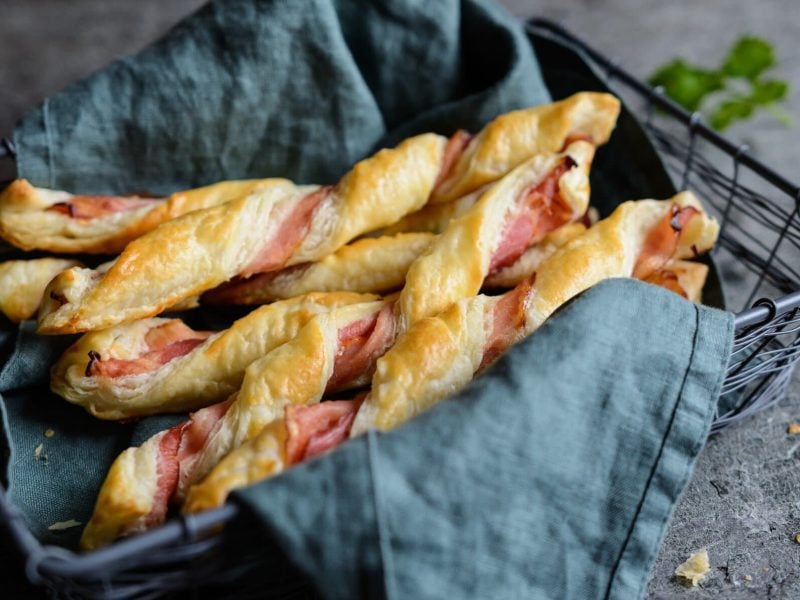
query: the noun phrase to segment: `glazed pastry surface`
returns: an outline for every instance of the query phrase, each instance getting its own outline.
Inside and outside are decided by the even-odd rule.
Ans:
[[[153,229],[161,223],[192,211],[218,205],[247,195],[269,186],[287,182],[282,179],[258,179],[254,180],[226,181],[195,189],[178,192],[167,198],[145,198],[137,196],[77,196],[67,192],[34,187],[25,180],[15,180],[0,195],[0,237],[25,250],[37,249],[60,253],[116,254],[122,251],[127,243]]]
[[[559,152],[570,142],[576,139],[584,139],[599,147],[608,140],[615,125],[620,109],[619,100],[610,94],[591,92],[580,92],[561,101],[507,113],[496,118],[471,140],[464,151],[460,154],[453,168],[436,190],[431,202],[436,203],[453,201],[501,177],[526,160],[537,154]]]
[[[403,285],[409,267],[431,243],[435,236],[429,233],[402,233],[397,235],[361,239],[346,245],[319,261],[289,268],[281,271],[254,276],[248,279],[234,280],[204,294],[202,302],[210,304],[259,304],[313,292],[347,291],[361,293],[380,293],[397,289]]]
[[[26,260],[13,260],[0,263],[0,311],[10,320],[15,323],[34,317],[39,308],[46,286],[57,275],[68,268],[82,266],[79,261],[69,259],[53,258],[41,258]]]
[[[589,171],[595,148],[589,142],[578,141],[569,145],[564,153],[537,155],[520,165],[484,192],[473,206],[447,226],[423,255],[411,265],[398,302],[401,329],[405,329],[422,318],[438,314],[460,299],[474,296],[481,288],[487,276],[514,262],[531,246],[556,229],[583,216],[587,211],[589,200]]]
[[[407,139],[396,148],[383,150],[356,165],[334,188],[296,186],[290,183],[272,186],[240,200],[185,215],[167,222],[129,244],[105,274],[86,269],[70,269],[51,282],[39,319],[39,333],[71,333],[104,328],[120,323],[153,316],[190,297],[215,287],[237,276],[248,276],[321,259],[363,233],[389,225],[425,203],[438,176],[445,139],[433,134],[426,134]]]
[[[230,328],[204,338],[184,325],[179,319],[151,318],[85,334],[63,354],[51,370],[51,390],[71,402],[80,405],[99,418],[114,420],[193,410],[224,399],[240,387],[247,366],[273,349],[290,340],[313,318],[338,307],[375,300],[377,296],[346,293],[327,293],[302,296],[260,307],[234,323]],[[186,353],[172,357],[165,364],[145,364],[146,369],[130,367],[141,364],[141,357],[150,355],[155,344],[147,340],[177,331],[179,337],[168,341],[176,345],[200,338],[195,346],[179,348]]]

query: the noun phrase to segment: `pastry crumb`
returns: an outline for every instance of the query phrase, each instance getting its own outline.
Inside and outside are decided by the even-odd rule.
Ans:
[[[55,431],[54,430],[49,428],[44,432],[44,436],[47,438],[51,438],[55,435]]]
[[[57,522],[52,524],[48,526],[48,530],[53,531],[59,531],[76,527],[81,525],[81,522],[73,519],[69,519],[71,520],[61,522]]]
[[[800,434],[800,423],[790,423],[787,428],[787,433],[791,435]]]
[[[749,582],[753,579],[751,575],[745,575],[743,578],[744,580]]]
[[[675,575],[690,581],[692,586],[697,586],[705,577],[710,570],[710,564],[708,554],[706,549],[701,549],[693,554],[683,563],[676,568]]]

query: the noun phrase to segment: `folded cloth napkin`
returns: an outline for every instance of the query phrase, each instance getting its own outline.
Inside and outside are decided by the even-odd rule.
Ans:
[[[730,313],[689,303],[670,292],[633,280],[611,280],[600,284],[564,306],[531,337],[511,350],[468,388],[402,427],[387,434],[372,433],[347,443],[341,449],[232,496],[244,515],[225,532],[240,551],[271,538],[312,581],[321,595],[329,599],[384,598],[549,598],[640,598],[670,515],[704,443],[731,349],[734,322]]]
[[[508,14],[490,3],[477,0],[223,0],[209,3],[143,52],[117,61],[47,100],[21,120],[14,133],[19,174],[36,185],[82,193],[119,193],[145,190],[156,195],[231,178],[281,176],[303,183],[335,182],[353,163],[380,147],[393,144],[410,135],[431,130],[447,134],[460,127],[475,131],[500,112],[549,101],[535,58],[521,28]]]

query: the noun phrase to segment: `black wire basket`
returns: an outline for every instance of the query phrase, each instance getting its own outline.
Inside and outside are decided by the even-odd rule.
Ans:
[[[622,98],[626,105],[618,129],[629,129],[628,135],[641,136],[642,127],[659,153],[651,157],[666,167],[662,198],[675,191],[673,181],[696,192],[721,224],[720,239],[713,253],[715,289],[711,303],[736,311],[736,337],[716,416],[711,429],[712,435],[782,399],[800,353],[800,189],[751,156],[746,146],[738,146],[705,125],[698,114],[690,114],[663,95],[662,90],[651,88],[553,22],[532,19],[526,28],[540,59],[545,78],[555,98],[580,89],[610,90]],[[41,545],[28,530],[22,514],[10,504],[0,486],[0,517],[24,561],[28,581],[44,588],[55,598],[152,598],[192,591],[192,597],[226,597],[317,598],[312,586],[278,555],[276,548],[266,548],[259,556],[235,556],[223,550],[222,529],[237,513],[231,504],[202,514],[176,517],[159,528],[87,554],[78,554],[58,547]],[[549,76],[555,64],[572,73],[582,73],[573,83]],[[13,143],[0,142],[0,156],[14,157]],[[726,283],[725,298],[716,276]]]

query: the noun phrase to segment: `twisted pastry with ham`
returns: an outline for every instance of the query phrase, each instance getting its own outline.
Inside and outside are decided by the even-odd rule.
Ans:
[[[369,428],[391,429],[464,387],[479,372],[514,343],[535,331],[556,308],[575,295],[606,278],[633,276],[662,285],[691,297],[698,297],[707,270],[703,264],[674,260],[709,250],[718,234],[718,223],[704,214],[695,196],[685,192],[668,201],[644,201],[624,203],[607,219],[566,244],[540,266],[539,271],[502,296],[480,296],[460,301],[439,315],[420,320],[398,338],[394,345],[378,360],[371,390],[364,400],[334,401],[289,409],[258,434],[219,462],[203,481],[188,489],[184,510],[188,513],[221,505],[229,491],[275,474],[294,463],[310,458]],[[679,286],[671,277],[679,272]]]
[[[402,233],[397,235],[361,239],[345,246],[317,262],[300,265],[272,273],[256,275],[250,278],[233,280],[202,295],[202,302],[208,304],[260,304],[312,292],[346,291],[362,293],[378,293],[391,291],[401,287],[411,264],[428,248],[435,236],[429,233]]]
[[[26,180],[15,180],[0,195],[0,237],[25,250],[45,250],[57,253],[117,254],[131,241],[167,221],[192,211],[218,205],[253,193],[272,185],[286,183],[285,179],[257,179],[253,180],[227,181],[195,189],[175,193],[167,198],[150,198],[137,196],[74,195],[67,192],[34,187]]]
[[[479,134],[473,137],[463,131],[452,138],[450,146],[460,148],[449,162],[452,166],[446,169],[431,198],[431,203],[435,204],[453,201],[498,179],[534,155],[560,152],[573,140],[582,139],[599,146],[607,141],[616,123],[621,104],[615,97],[608,94],[591,92],[580,92],[558,102],[515,111],[501,115],[485,126]]]
[[[481,288],[485,279],[517,261],[526,250],[560,227],[582,217],[589,207],[589,170],[594,154],[594,146],[588,142],[578,141],[571,143],[563,153],[538,155],[521,164],[482,194],[476,203],[460,217],[450,223],[443,233],[437,237],[426,252],[412,264],[406,277],[406,282],[398,301],[402,330],[423,317],[436,315],[458,300],[474,296]]]
[[[299,187],[291,184],[270,187],[246,198],[174,219],[130,243],[105,274],[99,275],[89,269],[71,269],[60,275],[49,286],[39,321],[39,331],[43,333],[65,333],[105,328],[119,323],[152,316],[187,298],[212,288],[234,277],[276,271],[285,267],[322,259],[362,233],[390,224],[426,202],[440,169],[445,140],[433,133],[409,138],[396,148],[383,150],[356,165],[335,187]]]
[[[365,384],[369,381],[376,359],[393,343],[395,332],[391,299],[344,306],[318,316],[307,323],[295,338],[262,357],[247,368],[240,392],[225,401],[199,410],[187,421],[152,437],[141,446],[126,450],[114,462],[100,491],[93,515],[83,533],[81,547],[90,549],[109,543],[118,537],[144,530],[163,521],[170,501],[215,465],[218,460],[232,449],[254,436],[283,412],[284,406],[318,401],[324,393]]]
[[[369,428],[390,429],[467,384],[478,369],[490,362],[513,343],[533,332],[563,303],[602,280],[614,277],[632,277],[644,280],[652,279],[673,260],[694,257],[710,249],[716,240],[719,229],[717,222],[705,214],[699,201],[692,193],[684,192],[667,201],[646,200],[622,203],[610,216],[557,250],[536,272],[534,283],[522,301],[513,300],[518,313],[502,307],[511,293],[497,297],[480,297],[460,302],[438,316],[422,320],[404,336],[379,360],[371,391],[360,408],[350,435],[357,435]],[[513,291],[519,296],[526,289],[524,282]],[[519,315],[509,320],[508,314]]]
[[[247,366],[273,349],[290,340],[314,317],[342,306],[376,300],[376,296],[366,294],[328,293],[302,296],[261,307],[235,322],[229,329],[216,333],[194,331],[178,319],[151,318],[85,334],[63,354],[51,369],[51,390],[67,400],[83,407],[98,418],[116,420],[197,409],[225,398],[240,387]]]

